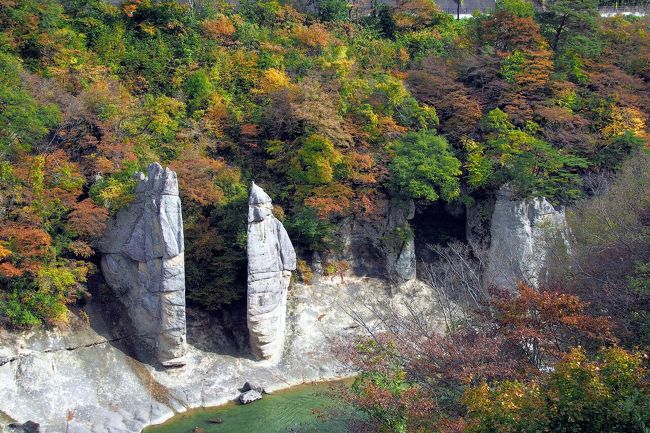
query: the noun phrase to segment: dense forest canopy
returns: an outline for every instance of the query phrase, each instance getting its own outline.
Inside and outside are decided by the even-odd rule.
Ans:
[[[340,0],[314,0],[309,2],[243,1],[237,5],[205,0],[182,3],[145,0],[129,0],[117,5],[98,0],[0,0],[0,270],[0,315],[4,323],[22,326],[66,320],[66,305],[86,297],[85,281],[97,271],[94,247],[108,217],[132,200],[133,174],[155,160],[178,171],[186,226],[187,299],[212,310],[241,298],[245,276],[245,208],[248,183],[255,178],[275,199],[276,209],[301,252],[336,249],[335,223],[344,217],[380,219],[378,203],[396,197],[427,201],[461,201],[467,204],[509,182],[520,197],[543,195],[558,203],[569,204],[585,196],[584,180],[591,172],[616,171],[627,156],[647,146],[647,114],[650,110],[650,30],[647,19],[630,17],[599,18],[597,0],[546,1],[543,10],[524,0],[499,0],[494,11],[460,21],[440,12],[435,2],[420,0],[399,1],[393,5],[350,3]]]

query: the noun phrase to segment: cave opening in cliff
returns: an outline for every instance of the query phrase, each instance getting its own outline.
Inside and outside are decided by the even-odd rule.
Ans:
[[[446,245],[453,241],[466,242],[466,207],[459,203],[446,204],[437,202],[422,206],[420,205],[416,207],[415,215],[411,222],[412,227],[414,232],[416,253],[418,260],[428,262],[436,259],[435,255],[430,248],[431,245]]]

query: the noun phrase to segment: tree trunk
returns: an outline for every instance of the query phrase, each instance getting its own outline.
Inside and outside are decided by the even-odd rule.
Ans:
[[[554,53],[557,55],[557,49],[559,42],[560,37],[566,23],[567,17],[569,16],[565,15],[564,15],[562,19],[562,21],[556,31],[556,34],[554,39],[553,48]]]

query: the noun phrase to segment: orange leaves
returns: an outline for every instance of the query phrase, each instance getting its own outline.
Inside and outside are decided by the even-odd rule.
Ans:
[[[522,71],[516,76],[516,81],[520,86],[528,91],[533,91],[538,89],[547,85],[550,79],[551,74],[554,68],[552,54],[549,50],[542,48],[543,49],[525,51],[525,56],[526,60],[522,66]]]
[[[371,171],[375,164],[372,155],[365,153],[360,153],[352,151],[345,158],[350,168],[349,179],[354,182],[364,184],[371,184],[377,182],[376,174]]]
[[[201,24],[201,29],[204,35],[213,39],[228,39],[234,35],[236,29],[232,21],[226,15],[219,15],[217,18],[205,20]]]
[[[315,209],[319,218],[325,220],[333,216],[339,216],[348,212],[351,205],[351,201],[354,196],[354,192],[350,186],[337,183],[333,184],[314,188],[311,196],[305,199],[304,204]]]
[[[89,198],[82,201],[75,203],[73,210],[68,217],[68,226],[70,230],[85,238],[98,238],[104,231],[108,217],[108,209],[96,206]]]
[[[534,341],[539,347],[535,350],[543,350],[546,356],[557,357],[560,353],[560,342],[564,343],[582,337],[608,342],[613,342],[612,327],[611,321],[606,317],[595,317],[585,313],[587,305],[576,296],[558,292],[537,290],[521,283],[518,288],[518,297],[504,292],[499,293],[491,302],[496,311],[496,320],[502,333],[506,338],[514,343],[529,344]]]
[[[328,30],[320,23],[317,22],[307,27],[300,25],[295,28],[293,32],[295,38],[304,45],[310,48],[324,48],[332,41],[332,37]]]
[[[0,230],[0,275],[7,277],[17,277],[27,273],[35,274],[40,267],[39,262],[50,255],[49,248],[52,243],[51,236],[41,229],[29,225],[13,223],[4,223]]]
[[[0,265],[0,276],[2,276],[8,278],[13,278],[21,276],[23,272],[12,264],[8,262],[1,262]]]
[[[123,3],[122,6],[122,10],[129,18],[133,17],[134,14],[138,7],[142,1],[143,0],[130,0],[128,1]]]
[[[458,82],[455,70],[444,61],[437,59],[428,59],[426,63],[426,70],[409,72],[407,79],[408,87],[419,101],[435,107],[440,120],[440,127],[443,132],[454,137],[468,135],[474,132],[482,116],[482,111],[480,103],[470,95],[469,91],[463,84]]]
[[[488,19],[483,22],[484,36],[486,40],[494,45],[498,52],[507,53],[517,50],[526,51],[534,51],[548,46],[541,34],[539,26],[532,17],[521,17],[506,13],[501,12],[493,15]]]
[[[69,251],[76,255],[83,258],[89,258],[95,253],[91,246],[84,242],[80,241],[74,241],[69,243],[67,247]]]
[[[172,163],[170,167],[177,172],[180,184],[180,190],[183,200],[188,200],[204,206],[221,204],[225,197],[222,187],[224,185],[232,186],[238,184],[240,180],[240,174],[238,169],[229,166],[222,159],[214,159],[199,155],[188,150],[182,158]]]

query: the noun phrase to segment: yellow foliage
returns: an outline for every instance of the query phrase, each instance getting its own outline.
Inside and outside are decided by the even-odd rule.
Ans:
[[[6,248],[1,244],[0,245],[0,260],[9,257],[12,253],[12,251]]]
[[[622,135],[628,132],[632,132],[638,136],[645,136],[645,127],[646,127],[644,115],[637,109],[633,107],[615,107],[612,108],[609,122],[601,131],[604,137],[611,138]]]
[[[313,281],[313,272],[311,268],[308,263],[304,260],[298,260],[296,270],[301,281],[307,285],[311,285]]]
[[[265,70],[259,82],[257,87],[254,91],[255,93],[264,94],[268,94],[283,88],[289,87],[290,83],[290,79],[285,72],[274,68],[269,69]]]
[[[224,129],[230,117],[230,114],[226,103],[221,95],[214,93],[212,96],[203,118],[207,127],[218,137],[224,136]]]

